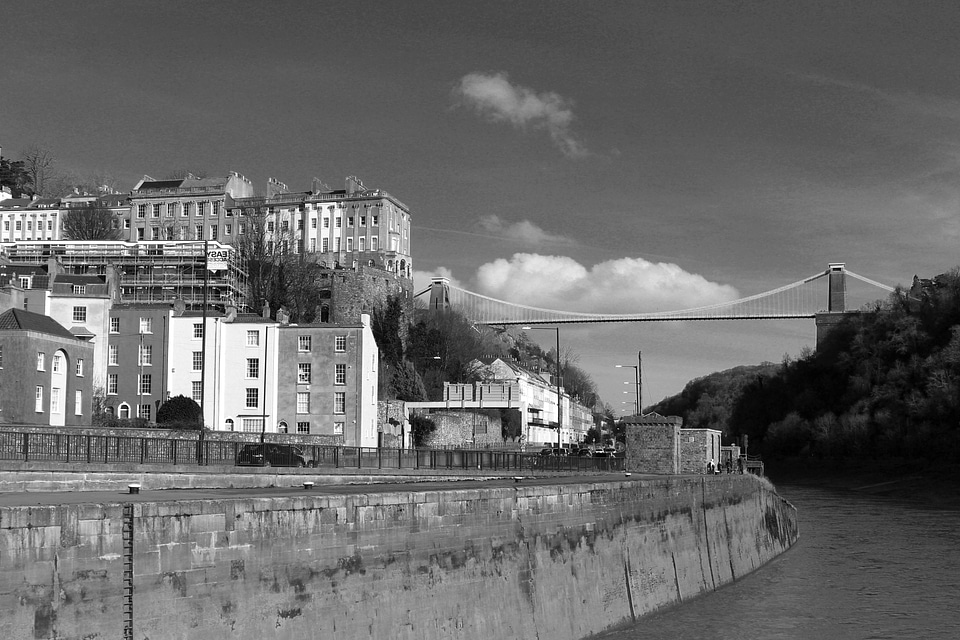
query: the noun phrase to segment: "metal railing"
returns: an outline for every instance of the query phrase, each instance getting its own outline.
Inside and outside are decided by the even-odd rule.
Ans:
[[[0,432],[0,460],[24,462],[49,462],[87,464],[134,464],[196,466],[272,466],[344,469],[446,470],[513,473],[524,472],[603,472],[624,470],[624,459],[614,457],[542,456],[537,454],[503,450],[437,449],[402,449],[317,445],[295,445],[275,443],[251,443],[187,439],[54,433]]]

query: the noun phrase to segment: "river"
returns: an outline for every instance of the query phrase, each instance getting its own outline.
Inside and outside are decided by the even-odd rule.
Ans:
[[[789,551],[757,571],[713,593],[645,618],[630,628],[595,636],[604,640],[745,640],[960,639],[960,509],[939,510],[889,498],[782,484],[777,491],[799,509],[800,541]]]

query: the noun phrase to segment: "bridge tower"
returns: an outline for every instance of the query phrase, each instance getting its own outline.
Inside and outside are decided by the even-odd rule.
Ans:
[[[833,327],[841,322],[846,312],[845,306],[846,298],[846,275],[844,263],[830,263],[827,271],[828,283],[828,290],[827,311],[817,313],[815,317],[816,327],[816,342],[818,347]]]
[[[448,310],[450,307],[449,292],[449,280],[444,277],[434,277],[431,283],[429,305],[429,309],[434,310]]]
[[[841,313],[845,311],[845,298],[846,292],[845,267],[845,263],[831,263],[828,267],[828,304],[827,311],[831,313]]]

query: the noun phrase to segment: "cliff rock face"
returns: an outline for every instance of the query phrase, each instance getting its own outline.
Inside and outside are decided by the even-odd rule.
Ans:
[[[745,575],[790,547],[798,538],[796,511],[764,481],[749,475],[680,477],[537,486],[526,480],[508,487],[411,491],[395,493],[237,499],[203,501],[112,505],[0,508],[0,638],[122,637],[125,561],[133,558],[133,637],[290,638],[529,639],[577,640],[709,591]]]

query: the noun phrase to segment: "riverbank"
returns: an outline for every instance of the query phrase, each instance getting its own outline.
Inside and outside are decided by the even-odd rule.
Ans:
[[[0,547],[5,553],[0,571],[0,638],[116,637],[130,630],[132,637],[234,639],[241,628],[245,637],[298,639],[335,637],[345,640],[468,640],[545,638],[575,640],[636,621],[639,617],[713,591],[748,574],[792,546],[798,538],[796,509],[773,491],[769,483],[752,475],[698,476],[488,480],[473,487],[457,481],[446,487],[426,485],[265,489],[257,490],[205,490],[186,500],[164,491],[120,495],[135,501],[120,503],[113,495],[63,494],[68,503],[50,502],[56,494],[32,494],[31,504],[0,506]],[[101,615],[122,608],[129,617]]]
[[[933,508],[960,509],[960,464],[932,463],[917,461],[893,460],[880,460],[869,464],[861,460],[814,461],[804,460],[772,461],[766,470],[775,484],[790,484],[859,492],[872,495],[886,496]]]

